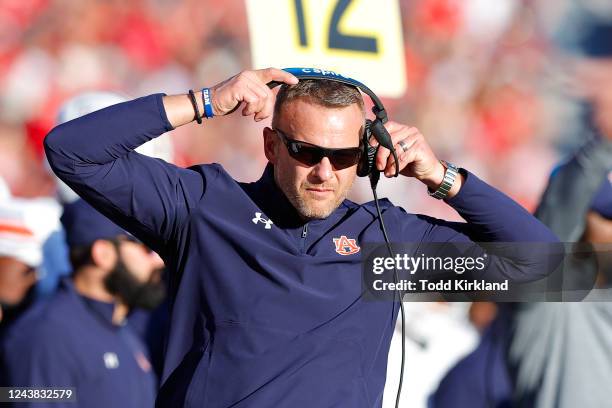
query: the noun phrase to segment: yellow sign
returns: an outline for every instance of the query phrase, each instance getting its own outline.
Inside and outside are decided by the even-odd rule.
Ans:
[[[362,82],[380,96],[401,97],[406,89],[404,51],[399,0],[246,0],[253,66],[258,69],[268,67],[315,67],[332,70]]]

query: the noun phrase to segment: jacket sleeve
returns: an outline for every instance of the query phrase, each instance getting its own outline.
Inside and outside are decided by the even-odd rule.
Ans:
[[[542,278],[553,272],[563,260],[563,247],[556,236],[543,224],[517,203],[496,189],[482,181],[473,174],[462,169],[465,181],[457,195],[447,201],[467,222],[451,222],[424,216],[420,216],[428,225],[421,237],[421,243],[435,242],[440,243],[452,242],[467,244],[461,246],[461,255],[476,258],[486,254],[487,266],[481,274],[469,274],[474,278],[482,278],[492,281],[501,281],[507,279],[512,282],[527,282]],[[404,225],[403,236],[407,236],[409,225]]]
[[[588,142],[573,156],[554,171],[537,209],[535,215],[564,241],[571,242],[579,241],[584,231],[586,215],[593,198],[608,172],[612,167],[612,142],[593,139]]]
[[[148,245],[163,256],[163,251],[169,241],[175,238],[190,212],[205,193],[207,177],[215,177],[217,172],[213,166],[188,169],[183,169],[163,161],[138,154],[134,149],[155,137],[173,129],[166,116],[162,100],[163,94],[156,94],[109,107],[57,126],[46,136],[44,144],[47,158],[55,174],[95,208]]]

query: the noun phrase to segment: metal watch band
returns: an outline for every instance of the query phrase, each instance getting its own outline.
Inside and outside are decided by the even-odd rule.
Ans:
[[[448,194],[454,183],[458,173],[458,168],[454,165],[443,160],[440,160],[441,164],[446,168],[443,181],[436,191],[430,192],[428,188],[428,194],[433,197],[437,199],[444,199]]]

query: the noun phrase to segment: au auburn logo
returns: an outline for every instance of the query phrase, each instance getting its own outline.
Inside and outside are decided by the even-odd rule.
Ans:
[[[360,252],[360,247],[356,243],[356,239],[351,239],[344,235],[339,238],[332,238],[335,245],[335,251],[339,254],[344,256],[346,255],[350,255]]]

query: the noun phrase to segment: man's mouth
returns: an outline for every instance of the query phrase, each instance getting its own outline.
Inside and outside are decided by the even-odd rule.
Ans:
[[[308,187],[310,188],[306,188],[306,191],[310,193],[312,195],[317,198],[325,198],[333,194],[334,190],[334,189],[330,188],[314,187]]]

